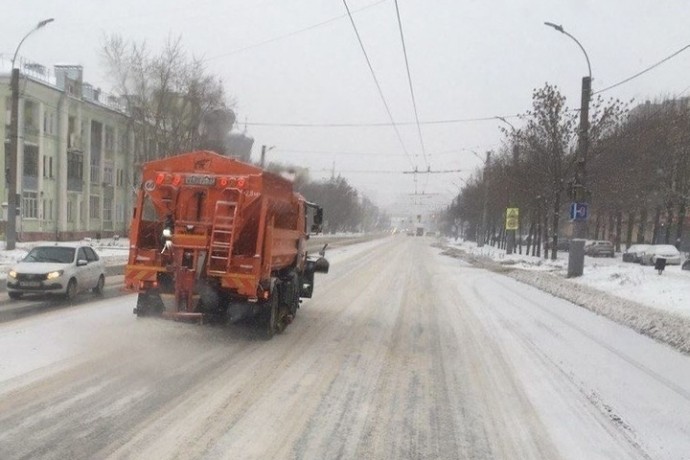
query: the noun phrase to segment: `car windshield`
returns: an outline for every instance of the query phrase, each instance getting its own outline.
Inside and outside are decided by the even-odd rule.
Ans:
[[[658,245],[660,246],[655,246],[653,250],[656,254],[666,253],[667,254],[674,254],[678,253],[678,249],[671,245]]]
[[[23,260],[23,262],[54,263],[71,263],[74,259],[75,249],[67,247],[36,247],[31,250]]]
[[[646,250],[648,247],[648,245],[633,245],[629,248],[628,248],[627,252],[631,252],[642,251]]]

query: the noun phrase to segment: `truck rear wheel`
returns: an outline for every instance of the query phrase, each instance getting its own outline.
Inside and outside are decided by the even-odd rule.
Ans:
[[[298,273],[293,273],[290,281],[289,298],[285,300],[289,302],[288,304],[289,314],[294,318],[296,315],[300,300],[300,279]]]
[[[270,300],[267,303],[261,316],[260,324],[263,329],[263,334],[266,339],[271,339],[276,334],[281,332],[285,329],[286,325],[285,317],[287,312],[281,307],[278,290],[275,286],[271,292]]]
[[[137,304],[134,313],[139,317],[143,317],[151,315],[157,315],[162,312],[164,307],[159,295],[155,294],[139,293],[137,300]]]

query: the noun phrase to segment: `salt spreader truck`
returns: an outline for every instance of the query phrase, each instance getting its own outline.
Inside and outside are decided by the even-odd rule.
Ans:
[[[256,317],[268,338],[283,330],[294,318],[300,305],[300,298],[310,298],[313,293],[315,273],[328,273],[329,263],[323,256],[325,248],[315,257],[309,256],[306,245],[310,233],[320,233],[323,213],[322,209],[295,192],[291,181],[262,169],[210,151],[197,151],[144,163],[130,231],[129,259],[125,269],[125,289],[139,293],[134,314],[138,316],[160,316],[174,320],[215,321],[236,321],[248,316]]]

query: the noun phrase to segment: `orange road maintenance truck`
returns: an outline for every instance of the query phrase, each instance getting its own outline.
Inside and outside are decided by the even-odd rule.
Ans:
[[[215,321],[237,321],[246,317],[255,317],[268,338],[282,331],[295,317],[301,298],[311,298],[315,272],[328,273],[329,265],[322,250],[317,258],[307,254],[306,243],[310,233],[320,233],[323,216],[322,209],[295,192],[291,181],[262,169],[210,151],[195,151],[144,163],[130,231],[129,259],[125,269],[125,289],[139,293],[134,313],[138,316],[154,315],[176,320]]]

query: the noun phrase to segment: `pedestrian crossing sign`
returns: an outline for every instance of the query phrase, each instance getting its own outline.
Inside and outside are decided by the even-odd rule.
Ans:
[[[519,208],[506,208],[506,230],[517,230],[519,221]]]

